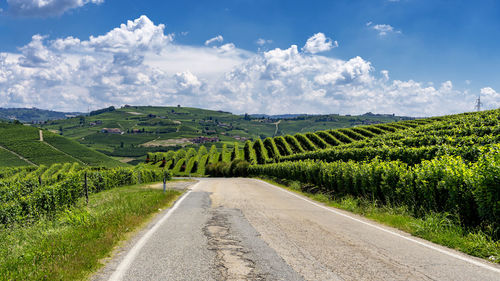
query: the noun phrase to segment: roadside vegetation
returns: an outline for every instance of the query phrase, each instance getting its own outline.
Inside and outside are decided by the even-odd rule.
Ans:
[[[112,249],[126,234],[142,224],[152,214],[169,205],[180,193],[175,191],[164,192],[144,188],[140,184],[170,180],[171,174],[160,169],[144,165],[131,168],[114,168],[90,167],[75,162],[70,163],[12,168],[0,168],[0,257],[0,276],[7,280],[69,280],[80,279],[100,266],[99,260],[109,255]]]
[[[83,280],[102,266],[102,259],[109,257],[113,249],[123,240],[127,239],[134,230],[142,226],[160,209],[168,208],[181,193],[171,190],[164,193],[160,190],[147,189],[139,185],[120,187],[90,195],[88,206],[83,198],[79,199],[76,204],[50,217],[44,217],[29,225],[17,224],[4,225],[0,230],[0,275],[2,280]]]

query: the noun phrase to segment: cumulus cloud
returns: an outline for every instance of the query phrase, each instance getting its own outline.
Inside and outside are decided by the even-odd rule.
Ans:
[[[301,49],[305,52],[309,53],[314,54],[331,50],[333,48],[338,47],[338,43],[337,41],[333,41],[329,38],[327,38],[324,34],[320,32],[315,34],[307,40],[305,46]]]
[[[493,88],[489,87],[485,87],[480,90],[482,106],[482,108],[491,109],[500,108],[500,93],[496,92]]]
[[[325,37],[317,34],[312,37],[310,47],[299,49],[296,45],[255,53],[242,50],[231,42],[217,47],[207,46],[188,46],[175,43],[173,36],[165,33],[165,26],[155,23],[143,16],[102,34],[85,39],[73,37],[59,38],[50,38],[43,35],[34,35],[31,41],[14,53],[0,53],[0,107],[33,107],[71,111],[81,111],[89,106],[94,109],[112,105],[135,104],[167,105],[178,104],[243,113],[326,113],[361,114],[366,112],[393,113],[401,115],[424,116],[470,111],[475,96],[456,90],[451,81],[445,81],[436,87],[426,82],[391,80],[388,70],[377,71],[372,63],[358,56],[345,60],[318,55],[317,52],[333,47],[334,43]],[[487,87],[481,90],[483,103],[499,107],[500,96],[494,89]]]
[[[374,24],[370,21],[371,22],[367,22],[366,25],[367,26],[374,30],[378,32],[378,35],[383,36],[385,36],[389,34],[399,34],[403,33],[399,30],[397,30],[392,26],[388,24],[378,24],[372,25]]]
[[[215,42],[217,42],[222,43],[223,41],[224,40],[222,35],[217,35],[217,36],[212,38],[205,41],[205,46],[207,46]]]
[[[6,0],[9,8],[9,12],[15,15],[33,17],[41,17],[56,16],[61,15],[67,11],[73,9],[78,8],[90,3],[95,4],[100,4],[104,2],[104,0]]]

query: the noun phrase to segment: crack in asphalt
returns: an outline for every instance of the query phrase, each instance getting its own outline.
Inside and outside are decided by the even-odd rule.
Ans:
[[[231,226],[228,219],[228,215],[223,213],[219,208],[212,210],[210,218],[203,229],[203,231],[208,241],[208,249],[215,252],[216,256],[216,260],[215,263],[220,275],[223,280],[267,280],[262,274],[257,274],[255,269],[256,265],[255,261],[248,257],[250,251],[241,245],[241,241],[231,234]]]

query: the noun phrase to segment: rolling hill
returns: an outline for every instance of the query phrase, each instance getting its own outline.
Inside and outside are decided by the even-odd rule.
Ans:
[[[74,141],[45,130],[41,131],[37,128],[16,123],[8,123],[0,122],[0,159],[0,166],[50,165],[57,163],[63,163],[76,162],[83,165],[115,167],[123,164],[101,153],[97,152]]]
[[[71,113],[46,110],[35,108],[0,108],[0,120],[18,120],[25,123],[36,123],[43,122],[49,120],[64,119],[82,114],[80,113]]]
[[[89,116],[82,116],[61,120],[53,120],[40,125],[41,128],[47,129],[72,139],[113,157],[139,158],[143,160],[146,153],[173,150],[177,150],[181,148],[199,147],[200,143],[207,142],[213,143],[220,150],[224,144],[231,145],[235,142],[244,142],[244,141],[289,134],[355,126],[391,122],[413,118],[388,115],[367,114],[358,116],[318,115],[260,116],[256,118],[249,115],[237,115],[227,112],[185,107],[126,106],[118,109],[111,107],[91,112]]]

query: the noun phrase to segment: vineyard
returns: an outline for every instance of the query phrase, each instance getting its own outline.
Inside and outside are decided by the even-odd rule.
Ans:
[[[58,211],[64,210],[73,205],[86,193],[94,193],[120,186],[160,181],[165,177],[170,178],[170,173],[166,173],[161,170],[142,165],[132,168],[91,168],[75,162],[75,163],[54,164],[50,166],[41,165],[38,167],[0,168],[0,225],[10,225],[14,223],[21,223],[35,221],[43,217],[52,216]]]
[[[291,161],[299,159],[308,153],[321,153],[337,147],[341,147],[345,145],[352,144],[379,136],[400,131],[407,128],[414,128],[420,125],[432,122],[432,120],[413,120],[394,123],[355,127],[355,128],[320,131],[312,133],[290,135],[267,138],[263,140],[259,139],[253,142],[247,140],[241,149],[241,143],[235,142],[230,149],[225,144],[219,152],[213,144],[209,150],[202,145],[197,152],[193,147],[188,150],[181,149],[175,152],[171,151],[167,152],[148,153],[146,162],[152,165],[166,168],[172,171],[174,175],[182,176],[187,175],[205,175],[205,170],[207,165],[213,165],[220,163],[229,165],[233,160],[243,160],[251,164],[264,164],[290,160]]]
[[[381,205],[406,206],[416,218],[432,212],[452,214],[463,227],[482,228],[496,239],[500,237],[500,131],[500,110],[486,111],[399,122],[282,136],[246,142],[241,149],[236,142],[232,148],[224,147],[220,152],[213,147],[208,151],[202,146],[198,151],[194,150],[148,154],[149,164],[166,167],[176,175],[249,176],[263,176],[303,182],[306,192],[324,194],[331,197],[352,196],[368,199]]]
[[[121,163],[103,154],[88,148],[78,143],[48,131],[43,131],[43,141],[40,140],[40,134],[39,129],[21,124],[12,124],[0,122],[0,136],[1,134],[0,143],[0,166],[23,166],[32,164],[37,165],[51,165],[57,163],[61,163],[78,162],[84,165],[114,167],[121,166]],[[15,154],[19,155],[30,162],[28,162],[19,158]]]

